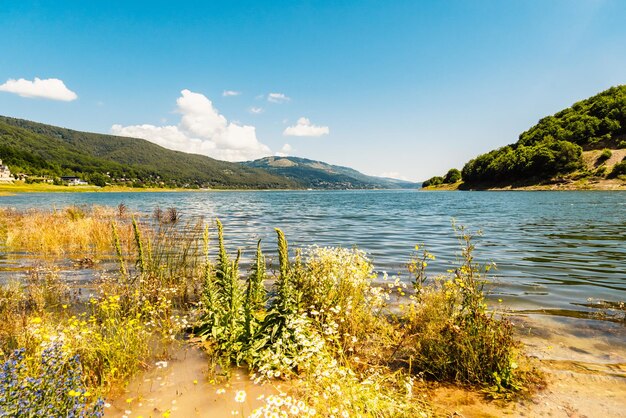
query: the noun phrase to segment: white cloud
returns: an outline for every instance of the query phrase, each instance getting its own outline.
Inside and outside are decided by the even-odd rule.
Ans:
[[[229,90],[224,90],[222,94],[222,96],[227,97],[237,96],[241,95],[241,92],[237,91]]]
[[[289,156],[293,152],[293,148],[290,144],[286,143],[285,143],[281,149],[281,150],[275,153],[276,156],[283,157]]]
[[[410,181],[408,178],[402,175],[398,172],[385,172],[381,174],[380,173],[379,177],[383,177],[396,179],[406,181]]]
[[[72,101],[78,98],[77,94],[67,88],[62,80],[54,78],[42,79],[35,77],[36,78],[32,81],[21,78],[17,80],[13,79],[7,80],[4,84],[0,85],[0,91],[3,91],[16,94],[22,97],[31,98],[43,98],[52,100],[67,101]]]
[[[267,97],[267,101],[274,103],[283,103],[287,102],[291,100],[291,98],[282,93],[269,93]]]
[[[229,121],[214,108],[212,103],[206,96],[186,90],[181,90],[181,96],[177,100],[177,110],[182,116],[179,125],[156,126],[147,124],[130,126],[112,125],[111,132],[115,135],[143,138],[166,148],[191,153],[200,154],[227,161],[241,161],[260,158],[271,154],[270,148],[257,140],[255,126],[241,125]]]
[[[301,136],[318,137],[329,133],[329,127],[325,126],[321,126],[313,125],[308,118],[302,117],[298,119],[298,120],[296,125],[287,127],[284,131],[282,135],[289,136]]]
[[[258,114],[262,113],[264,109],[260,107],[252,107],[249,109],[250,113],[254,114]]]

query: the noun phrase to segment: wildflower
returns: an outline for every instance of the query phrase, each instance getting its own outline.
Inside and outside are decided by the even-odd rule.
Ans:
[[[245,402],[246,396],[246,392],[242,390],[236,392],[235,401],[239,403],[241,403]]]
[[[155,363],[155,366],[160,369],[161,368],[167,368],[168,364],[168,362],[166,361],[159,361]]]
[[[216,394],[219,395],[223,394],[227,391],[225,389],[221,388],[216,390]]]

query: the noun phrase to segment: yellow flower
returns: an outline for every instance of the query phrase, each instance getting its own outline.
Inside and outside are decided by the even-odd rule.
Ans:
[[[34,324],[38,324],[42,322],[42,319],[39,317],[34,317],[36,318],[32,318],[31,321]]]
[[[80,392],[76,391],[72,389],[68,393],[68,395],[72,397],[76,397],[80,396]]]

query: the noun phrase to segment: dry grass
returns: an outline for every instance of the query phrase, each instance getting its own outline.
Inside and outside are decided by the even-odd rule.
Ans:
[[[12,251],[23,251],[45,256],[58,255],[90,257],[95,258],[112,252],[112,245],[111,222],[115,221],[120,223],[119,233],[122,243],[126,248],[130,248],[132,241],[132,229],[127,216],[119,214],[117,210],[111,208],[95,207],[88,208],[72,206],[59,210],[37,210],[17,211],[9,209],[0,209],[0,239],[3,239],[7,248]]]

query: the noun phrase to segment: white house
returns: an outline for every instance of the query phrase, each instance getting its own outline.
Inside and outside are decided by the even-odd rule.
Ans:
[[[0,160],[0,182],[13,182],[13,178],[9,169],[7,165],[3,165],[1,158]]]
[[[70,176],[63,176],[62,175],[61,180],[69,186],[89,185],[87,184],[89,183],[83,180],[78,177]]]

